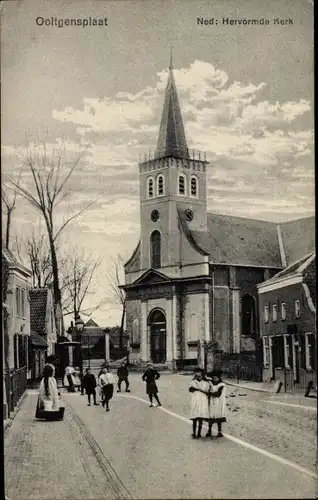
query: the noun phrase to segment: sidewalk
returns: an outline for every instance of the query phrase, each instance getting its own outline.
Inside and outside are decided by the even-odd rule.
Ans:
[[[20,409],[10,427],[6,430],[4,442],[5,472],[5,484],[6,498],[13,500],[24,498],[30,500],[47,500],[51,499],[78,500],[108,498],[114,498],[112,481],[101,469],[96,458],[96,452],[93,448],[92,438],[77,423],[66,401],[65,419],[63,421],[51,422],[35,420],[35,411],[38,395],[29,391],[21,404]]]

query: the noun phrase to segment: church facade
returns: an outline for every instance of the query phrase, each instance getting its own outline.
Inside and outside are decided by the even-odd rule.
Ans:
[[[281,224],[207,212],[207,173],[209,164],[204,153],[188,149],[173,72],[172,63],[170,66],[156,151],[139,164],[141,234],[139,242],[129,261],[125,264],[126,318],[126,328],[130,337],[131,361],[161,363],[171,368],[197,363],[198,345],[207,342],[214,342],[218,350],[227,353],[254,352],[260,345],[257,285],[275,275],[290,263],[313,250],[314,242],[314,218],[308,218]]]

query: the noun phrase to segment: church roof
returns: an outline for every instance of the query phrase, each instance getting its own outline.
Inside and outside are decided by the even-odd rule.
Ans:
[[[279,268],[284,267],[283,260],[279,243],[278,223],[210,213],[207,216],[207,232],[191,231],[198,246],[208,252],[210,263]],[[279,224],[282,237],[282,244],[288,266],[303,256],[315,250],[315,224],[314,217],[309,217]]]
[[[280,254],[276,223],[218,214],[210,214],[207,214],[207,232],[192,231],[194,238],[199,246],[209,253],[209,259],[210,263],[248,266],[255,266],[279,268],[283,267]]]
[[[170,59],[168,80],[165,92],[164,103],[160,126],[156,152],[154,156],[159,157],[171,156],[188,158],[189,155],[187,145],[184,128],[179,102],[178,96],[173,73],[172,58]]]

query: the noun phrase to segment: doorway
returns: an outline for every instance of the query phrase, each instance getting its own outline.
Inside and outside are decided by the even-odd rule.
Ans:
[[[148,319],[148,324],[150,327],[150,343],[151,359],[153,363],[164,363],[166,360],[166,319],[164,313],[160,310],[156,309],[151,312]]]

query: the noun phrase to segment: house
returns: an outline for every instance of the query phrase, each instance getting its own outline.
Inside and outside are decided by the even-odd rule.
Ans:
[[[84,324],[82,335],[82,351],[84,359],[89,359],[96,358],[105,359],[106,339],[106,333],[94,320],[90,319]]]
[[[271,279],[258,285],[260,316],[260,331],[263,348],[263,381],[278,380],[289,387],[298,386],[305,388],[309,381],[316,381],[317,368],[316,357],[317,336],[316,329],[316,267],[315,252],[312,252],[286,268]]]
[[[125,265],[126,317],[126,328],[130,337],[131,359],[149,360],[173,368],[197,363],[199,357],[198,346],[213,342],[219,352],[229,355],[243,353],[257,353],[260,349],[260,340],[257,285],[271,278],[291,263],[314,250],[315,240],[315,222],[313,217],[282,223],[278,223],[207,212],[207,182],[208,162],[204,153],[188,149],[171,62],[165,94],[156,151],[143,159],[139,165],[140,203],[140,238],[135,250]]]
[[[29,364],[31,371],[31,381],[33,382],[37,381],[41,378],[43,374],[43,370],[47,356],[48,344],[46,340],[42,336],[37,333],[31,331],[29,343]]]
[[[2,299],[3,353],[6,397],[8,406],[8,412],[13,411],[19,399],[26,388],[27,380],[30,376],[30,368],[28,365],[28,341],[30,334],[30,326],[29,289],[29,280],[31,276],[31,271],[24,267],[7,248],[2,247]]]
[[[54,303],[53,294],[51,288],[44,287],[42,288],[32,288],[29,293],[30,297],[30,319],[31,333],[41,336],[47,343],[47,355],[55,354],[55,348],[57,340],[57,336],[54,312]],[[34,338],[34,342],[37,342],[35,335]]]
[[[7,312],[5,320],[5,330],[7,333],[7,341],[5,345],[5,356],[7,369],[11,370],[27,367],[28,339],[30,335],[30,318],[29,295],[29,280],[31,276],[31,271],[24,267],[7,248],[2,248],[2,261],[7,263],[8,269],[8,279],[6,303],[7,305]]]

